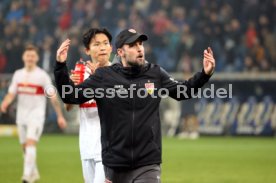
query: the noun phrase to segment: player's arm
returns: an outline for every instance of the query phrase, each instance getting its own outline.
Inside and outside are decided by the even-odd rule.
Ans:
[[[101,86],[102,78],[100,74],[97,69],[96,73],[91,76],[82,83],[78,85],[75,86],[73,82],[71,80],[69,76],[68,71],[66,64],[66,61],[70,44],[70,39],[66,39],[61,45],[57,51],[57,55],[56,60],[57,60],[54,72],[56,85],[60,96],[64,103],[73,104],[81,104],[90,100],[95,97],[94,96],[91,92],[93,93],[94,89],[98,88]]]
[[[14,100],[16,95],[12,93],[8,93],[4,98],[1,104],[1,112],[6,113],[9,106]]]
[[[204,84],[208,82],[214,71],[215,67],[215,59],[214,59],[212,50],[209,47],[208,50],[204,50],[203,68],[202,71],[197,73],[192,77],[188,80],[182,81],[178,81],[172,78],[165,70],[161,68],[161,75],[162,87],[168,89],[169,93],[169,96],[177,100],[182,100],[192,98],[191,94],[193,89],[195,94],[196,92],[197,94],[198,89],[202,87],[203,87]]]
[[[17,91],[17,84],[18,72],[16,71],[12,78],[10,86],[9,86],[7,95],[5,96],[1,104],[1,112],[6,113],[8,108],[12,102],[13,102],[16,97]]]
[[[66,128],[67,124],[67,123],[63,115],[60,104],[56,96],[55,96],[51,98],[50,99],[51,103],[57,115],[57,120],[59,127],[63,129]]]
[[[71,73],[70,78],[75,85],[78,85],[76,84],[80,82],[80,76],[76,74],[73,73],[75,72],[71,72],[72,74]],[[72,109],[74,105],[72,104],[64,104],[64,107],[66,110],[67,111],[73,110]]]

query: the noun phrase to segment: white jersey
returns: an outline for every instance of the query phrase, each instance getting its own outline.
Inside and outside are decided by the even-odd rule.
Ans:
[[[98,113],[98,110],[95,101],[91,101],[91,105],[84,106],[80,107],[80,122],[79,141],[80,149],[81,159],[90,159],[101,160],[101,132],[100,121]]]
[[[35,68],[35,69],[29,72],[24,68],[17,70],[13,76],[11,84],[9,88],[9,93],[16,94],[17,96],[17,106],[16,123],[19,124],[35,123],[39,123],[44,124],[45,118],[46,104],[47,100],[44,94],[44,88],[49,85],[51,85],[51,80],[49,76],[45,71],[38,67]]]
[[[82,160],[87,159],[89,159],[102,160],[101,155],[101,133],[100,120],[99,118],[97,106],[95,101],[94,100],[90,100],[90,101],[80,105],[80,122],[79,141],[81,158]],[[88,68],[86,68],[84,79],[88,78],[90,74],[88,70]]]

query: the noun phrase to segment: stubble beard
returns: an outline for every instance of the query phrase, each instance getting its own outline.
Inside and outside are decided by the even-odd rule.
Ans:
[[[137,59],[133,60],[126,60],[127,65],[131,67],[140,67],[144,66],[145,62],[145,59],[144,59],[141,61],[140,61]]]

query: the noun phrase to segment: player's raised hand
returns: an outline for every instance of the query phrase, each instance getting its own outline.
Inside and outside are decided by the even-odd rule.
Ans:
[[[91,74],[93,74],[99,66],[99,62],[95,63],[91,62],[92,61],[87,61],[86,63],[88,67],[91,71],[90,75]]]
[[[207,75],[211,75],[214,71],[215,67],[215,60],[214,58],[212,49],[209,46],[207,50],[206,48],[204,51],[204,56],[203,63],[204,71]]]
[[[57,61],[62,63],[66,61],[67,57],[70,44],[71,41],[68,39],[67,39],[63,42],[62,42],[61,46],[58,48],[56,58]]]

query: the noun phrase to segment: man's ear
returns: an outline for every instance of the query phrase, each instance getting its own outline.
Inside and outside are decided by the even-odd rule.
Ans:
[[[123,55],[123,51],[122,48],[118,48],[117,50],[117,54],[121,57]]]
[[[91,55],[89,53],[90,49],[89,48],[85,48],[85,51],[86,55]]]

